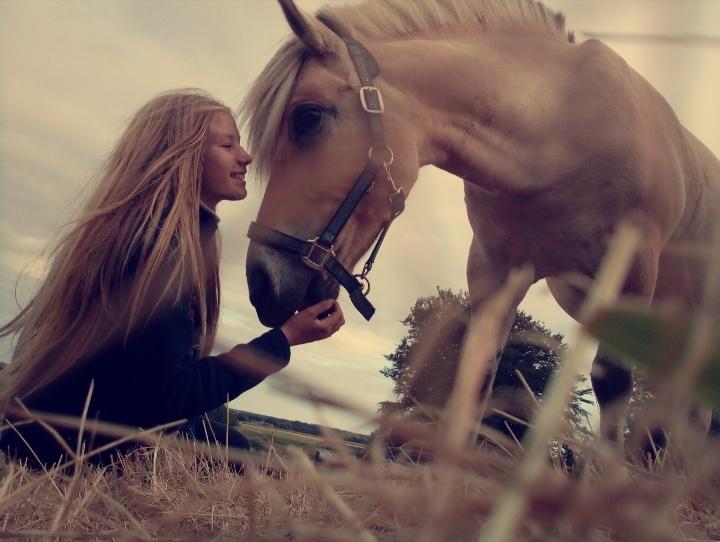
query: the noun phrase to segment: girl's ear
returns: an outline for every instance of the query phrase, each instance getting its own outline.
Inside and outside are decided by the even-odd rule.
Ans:
[[[296,36],[303,43],[314,53],[319,55],[323,55],[331,53],[337,53],[341,48],[341,41],[339,37],[326,26],[314,17],[304,12],[295,5],[294,0],[278,0],[288,23]]]

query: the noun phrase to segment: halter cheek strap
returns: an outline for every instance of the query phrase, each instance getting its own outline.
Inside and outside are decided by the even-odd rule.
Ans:
[[[326,271],[342,286],[348,291],[352,303],[366,320],[370,319],[376,310],[366,297],[371,287],[367,276],[372,267],[380,247],[393,220],[403,212],[405,203],[405,195],[402,187],[397,187],[390,173],[393,156],[392,150],[386,145],[382,117],[384,106],[380,90],[373,85],[373,79],[379,75],[379,68],[374,58],[362,44],[348,37],[344,41],[361,83],[359,97],[362,107],[366,112],[371,134],[372,144],[368,152],[368,162],[352,188],[319,237],[303,240],[264,226],[256,222],[251,222],[248,234],[249,239],[299,255],[303,263],[315,271]],[[373,182],[382,166],[385,171],[385,176],[392,189],[389,197],[391,216],[383,224],[371,253],[360,274],[353,275],[337,260],[333,244],[364,195],[373,188]],[[388,158],[381,162],[379,154],[384,151]]]

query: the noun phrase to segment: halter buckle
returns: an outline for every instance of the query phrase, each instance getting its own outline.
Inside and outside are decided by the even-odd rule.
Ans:
[[[365,111],[369,113],[380,114],[384,112],[384,104],[381,92],[377,87],[371,86],[362,86],[359,90],[361,103]]]
[[[307,254],[302,257],[303,262],[309,267],[317,271],[321,271],[328,260],[336,256],[332,244],[329,248],[319,244],[318,243],[319,238],[317,237],[306,241],[311,244],[310,248]]]

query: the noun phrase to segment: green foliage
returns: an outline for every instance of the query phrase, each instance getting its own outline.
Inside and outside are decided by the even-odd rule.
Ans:
[[[394,381],[394,392],[398,400],[380,404],[381,411],[396,410],[409,414],[423,412],[428,408],[442,408],[452,389],[460,355],[461,348],[470,317],[469,295],[463,291],[455,293],[448,289],[437,288],[437,295],[419,298],[402,323],[409,329],[394,351],[384,357],[391,363],[380,372]],[[545,325],[520,310],[514,320],[509,340],[502,352],[493,388],[493,397],[498,400],[505,411],[527,418],[525,405],[532,401],[517,373],[521,374],[536,397],[541,398],[548,383],[558,366],[561,351],[564,347],[562,335],[552,333]],[[584,427],[587,413],[583,407],[593,403],[588,397],[592,392],[588,386],[575,392],[568,414],[577,427]],[[484,422],[502,431],[507,431],[506,422],[515,435],[523,435],[525,427],[509,420],[505,417],[494,415],[487,418]],[[427,361],[418,370],[411,362],[419,352],[428,350]]]
[[[600,342],[602,347],[616,356],[630,366],[636,365],[646,370],[649,374],[672,378],[675,371],[684,370],[681,362],[685,358],[697,328],[697,317],[674,310],[662,310],[658,309],[614,307],[601,311],[588,323],[588,329]],[[715,407],[720,406],[720,339],[716,334],[713,338],[713,343],[705,354],[703,369],[696,382],[696,392],[697,398]]]
[[[417,400],[428,406],[442,407],[453,385],[454,371],[448,367],[456,367],[460,348],[469,316],[469,299],[466,292],[460,292],[456,294],[451,291],[438,288],[437,295],[419,298],[402,323],[407,327],[407,335],[402,338],[395,351],[385,356],[391,365],[382,369],[380,373],[394,381],[394,392],[400,403],[387,403],[386,408],[399,406],[402,411],[409,412],[413,410]],[[423,338],[429,330],[441,329],[442,340],[433,345],[432,363],[426,364],[417,371],[410,362],[421,348]]]

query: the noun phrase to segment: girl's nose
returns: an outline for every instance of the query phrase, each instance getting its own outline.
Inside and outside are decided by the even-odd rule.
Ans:
[[[237,159],[238,163],[246,165],[251,163],[253,159],[251,155],[246,151],[244,147],[240,146],[238,155]]]

